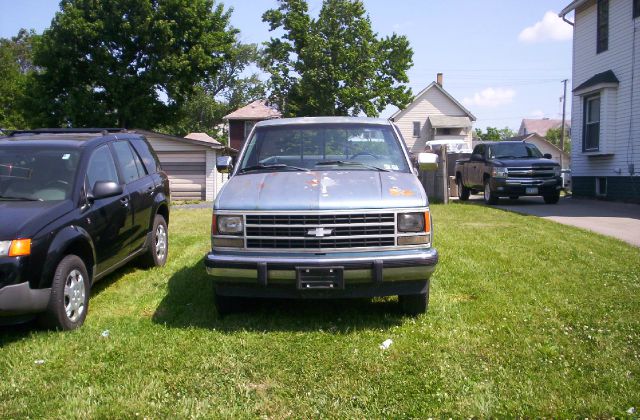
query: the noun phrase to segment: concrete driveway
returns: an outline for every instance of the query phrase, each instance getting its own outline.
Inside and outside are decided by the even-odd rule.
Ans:
[[[640,205],[610,202],[595,200],[569,198],[562,198],[557,205],[546,205],[541,197],[523,197],[517,200],[501,199],[496,208],[539,217],[565,224],[589,230],[619,239],[632,245],[640,247]],[[482,195],[471,196],[470,201],[482,201]]]

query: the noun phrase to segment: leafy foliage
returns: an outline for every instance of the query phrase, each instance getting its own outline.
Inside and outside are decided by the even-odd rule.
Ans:
[[[111,126],[149,128],[176,118],[176,111],[195,90],[197,84],[214,78],[222,68],[232,49],[237,31],[228,26],[230,14],[220,3],[214,7],[213,0],[124,0],[107,2],[88,0],[61,0],[59,11],[35,48],[34,63],[42,69],[29,88],[33,99],[32,109],[39,111],[33,117],[38,125]]]
[[[227,137],[222,127],[223,117],[237,108],[265,96],[265,86],[257,74],[243,75],[251,64],[255,63],[258,58],[257,46],[253,44],[242,44],[238,42],[234,46],[219,72],[215,76],[197,85],[193,93],[180,107],[176,120],[170,124],[164,124],[158,127],[159,131],[176,135],[183,136],[190,132],[205,132],[219,141],[226,143]]]
[[[500,129],[493,127],[487,127],[485,133],[480,129],[475,129],[476,136],[484,141],[499,141],[507,139],[516,136],[517,133],[507,127]]]
[[[23,114],[22,105],[25,99],[28,78],[34,69],[32,62],[32,51],[34,42],[37,37],[34,32],[21,29],[18,34],[10,39],[0,39],[0,128],[7,128],[11,129],[24,128],[26,124]]]
[[[553,128],[548,130],[545,138],[550,142],[559,148],[561,143],[562,130],[559,126],[558,128]],[[570,154],[571,150],[571,145],[570,130],[566,129],[565,128],[564,151]]]
[[[279,106],[285,116],[350,115],[364,114],[375,117],[388,105],[404,106],[411,101],[411,91],[404,83],[408,82],[407,70],[412,66],[412,52],[407,37],[394,34],[390,37],[380,38],[374,33],[362,0],[324,0],[318,18],[313,20],[309,15],[307,2],[303,0],[279,0],[279,7],[263,13],[263,21],[268,23],[271,31],[280,30],[284,32],[280,38],[272,38],[265,44],[264,55],[261,64],[264,70],[270,74],[271,101]]]

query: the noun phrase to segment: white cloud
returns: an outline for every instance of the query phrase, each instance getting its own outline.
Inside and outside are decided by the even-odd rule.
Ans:
[[[531,26],[527,27],[521,31],[518,37],[519,41],[527,43],[534,43],[548,41],[563,41],[570,40],[573,34],[572,27],[561,19],[555,12],[547,11],[542,20]]]
[[[516,94],[516,91],[510,88],[495,88],[489,87],[479,92],[477,92],[471,97],[466,97],[463,99],[463,103],[468,106],[491,107],[495,107],[511,103]]]

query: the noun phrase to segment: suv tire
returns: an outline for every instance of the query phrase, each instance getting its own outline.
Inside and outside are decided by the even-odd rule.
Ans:
[[[457,177],[457,188],[458,196],[459,200],[463,201],[467,201],[469,199],[470,193],[470,189],[464,186],[461,177]]]
[[[496,204],[498,202],[498,198],[494,193],[490,186],[490,178],[486,178],[484,184],[484,200],[485,204],[492,205]]]
[[[50,299],[46,311],[38,317],[39,323],[45,328],[61,330],[72,330],[82,325],[87,315],[91,283],[86,267],[82,259],[75,255],[68,255],[61,260],[55,271],[52,283]]]
[[[155,267],[163,267],[166,263],[169,249],[168,232],[167,225],[164,217],[160,215],[155,215],[150,244],[147,251],[142,258],[142,265],[148,268]]]
[[[556,204],[559,202],[560,196],[560,191],[556,191],[549,194],[547,194],[543,195],[544,202],[547,204]]]

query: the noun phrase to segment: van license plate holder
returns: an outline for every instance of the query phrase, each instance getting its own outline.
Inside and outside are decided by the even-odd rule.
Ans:
[[[334,266],[336,267],[297,267],[296,270],[297,288],[300,290],[341,290],[345,288],[344,279],[344,267]]]

